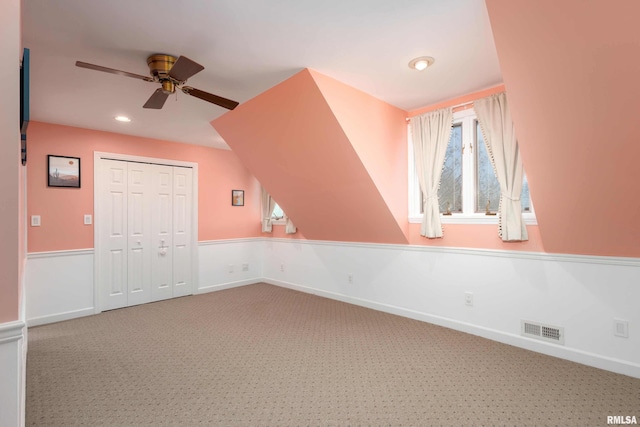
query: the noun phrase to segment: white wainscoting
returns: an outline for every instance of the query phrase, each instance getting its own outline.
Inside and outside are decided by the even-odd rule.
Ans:
[[[263,274],[263,252],[264,238],[248,238],[244,239],[236,239],[209,241],[199,241],[199,287],[196,293],[203,293],[256,283],[262,280]],[[248,269],[243,271],[243,264],[248,264]]]
[[[0,412],[0,424],[3,426],[19,426],[24,425],[24,384],[25,356],[24,352],[25,340],[25,323],[22,321],[14,321],[0,324],[0,368]]]
[[[60,251],[29,253],[27,257],[25,295],[26,293],[26,316],[28,326],[35,326],[94,314],[94,249],[79,250]]]
[[[312,241],[270,238],[249,238],[198,242],[198,289],[193,293],[204,293],[263,281],[456,329],[527,349],[640,378],[640,311],[637,306],[640,299],[640,259],[595,257],[471,249],[459,249]],[[27,322],[30,326],[94,314],[93,283],[93,250],[28,254],[25,285]],[[561,346],[520,336],[521,319],[564,327],[565,343]],[[629,321],[629,338],[614,337],[614,318]],[[464,301],[464,292],[474,293],[474,307],[466,307]],[[242,264],[248,264],[248,271],[243,271]]]
[[[468,249],[454,249],[396,245],[384,245],[275,239],[265,239],[264,281],[271,283],[448,327],[527,349],[640,378],[640,282],[640,259],[561,255]],[[564,327],[565,345],[559,345],[520,336],[521,319]],[[614,337],[614,317],[629,321],[629,338]],[[474,307],[465,306],[464,292],[474,293]]]
[[[28,254],[26,270],[26,318],[28,326],[35,326],[95,314],[94,285],[94,249],[84,250],[55,251]],[[262,278],[264,238],[253,238],[198,242],[198,288],[193,293],[202,293],[259,282]],[[243,264],[248,264],[248,270],[243,271]],[[233,264],[233,272],[229,271]]]

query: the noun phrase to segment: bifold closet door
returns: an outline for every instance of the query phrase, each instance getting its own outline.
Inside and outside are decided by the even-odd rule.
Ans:
[[[127,223],[128,235],[128,306],[151,302],[151,264],[152,258],[151,223],[152,213],[150,204],[152,200],[152,180],[154,165],[143,163],[128,162],[128,219]]]
[[[94,196],[99,198],[99,211],[95,213],[100,219],[98,232],[100,247],[96,247],[98,262],[97,287],[99,291],[100,310],[106,310],[124,307],[128,304],[128,237],[127,233],[128,211],[128,162],[101,159],[97,187],[97,194]]]
[[[173,189],[174,193],[173,200],[173,296],[175,297],[188,295],[192,293],[192,233],[191,224],[193,200],[193,171],[191,168],[177,167],[173,167]]]
[[[173,182],[173,166],[154,165],[152,181],[153,193],[151,212],[152,242],[152,302],[173,297]]]
[[[95,249],[98,260],[98,285],[101,310],[107,310],[192,294],[192,249],[191,226],[193,195],[193,172],[191,168],[101,159],[99,180],[96,195],[99,199],[99,240],[101,247]]]

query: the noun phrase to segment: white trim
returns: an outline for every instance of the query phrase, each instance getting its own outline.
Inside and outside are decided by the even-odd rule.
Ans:
[[[266,241],[281,242],[312,245],[320,245],[369,248],[376,249],[428,252],[500,257],[552,261],[597,264],[640,267],[640,258],[599,256],[572,254],[562,254],[539,252],[470,248],[391,244],[343,242],[277,238],[265,238]]]
[[[94,315],[95,311],[94,307],[90,307],[84,309],[76,310],[50,315],[43,316],[32,318],[27,320],[27,326],[29,327],[53,323],[87,316]]]
[[[262,242],[278,242],[314,245],[324,245],[348,247],[358,247],[418,251],[438,253],[446,253],[526,259],[595,264],[640,267],[640,258],[569,254],[491,249],[418,245],[408,245],[373,243],[348,242],[268,237],[253,237],[245,238],[197,241],[198,246],[204,246],[239,243]],[[27,255],[28,259],[47,258],[61,256],[84,255],[90,255],[94,253],[94,249],[79,249],[74,250],[39,252],[30,253]]]
[[[53,251],[33,252],[27,254],[27,259],[33,259],[48,258],[66,256],[91,255],[95,254],[93,248],[83,249],[63,250]]]
[[[489,216],[481,213],[468,215],[464,214],[455,213],[450,216],[441,214],[440,218],[442,224],[491,224],[498,225],[498,220],[497,216]],[[523,213],[523,218],[526,225],[538,225],[536,217],[530,213]],[[422,216],[410,216],[408,220],[409,222],[415,224],[421,224],[422,220]]]
[[[263,282],[263,278],[261,277],[251,279],[243,280],[208,286],[203,287],[197,290],[194,294],[201,294],[223,290],[228,289],[249,285],[258,283]]]
[[[25,322],[20,320],[13,321],[4,323],[0,323],[0,344],[17,341],[24,338],[24,334],[23,329],[25,326]]]
[[[264,241],[265,237],[253,237],[251,238],[242,238],[232,239],[210,240],[198,241],[198,246],[204,246],[236,243],[259,242]]]
[[[195,294],[199,287],[198,278],[198,226],[199,204],[198,199],[199,195],[198,180],[199,182],[198,166],[197,162],[155,158],[117,153],[113,153],[94,151],[94,184],[93,188],[94,204],[94,219],[93,223],[94,237],[94,250],[99,247],[99,215],[95,214],[99,212],[99,201],[96,192],[97,186],[100,178],[98,165],[100,160],[104,158],[108,159],[133,162],[140,162],[182,167],[187,167],[192,168],[192,208],[191,229],[192,233],[191,240],[191,248],[192,252],[191,263],[191,278],[192,282],[191,289],[191,294]],[[99,256],[94,256],[94,313],[96,314],[101,312],[100,308],[98,283],[99,271]]]
[[[425,313],[392,305],[379,303],[368,300],[313,288],[273,279],[264,278],[263,282],[274,285],[348,303],[396,315],[445,327],[521,348],[552,356],[625,375],[640,378],[640,365],[626,361],[566,347],[555,344],[538,341],[518,335],[476,325],[440,316]]]

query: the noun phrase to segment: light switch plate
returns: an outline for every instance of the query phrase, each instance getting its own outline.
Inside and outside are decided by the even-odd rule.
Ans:
[[[92,215],[90,214],[85,214],[84,217],[84,224],[87,225],[91,225],[92,223]]]
[[[31,218],[31,226],[34,227],[39,227],[41,224],[41,219],[40,215],[32,215]]]

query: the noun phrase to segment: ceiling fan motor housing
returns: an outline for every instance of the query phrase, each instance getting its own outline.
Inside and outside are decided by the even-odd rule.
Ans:
[[[169,77],[169,72],[175,63],[177,58],[173,56],[164,54],[153,54],[146,59],[151,73],[157,80],[161,82],[163,92],[170,94],[175,92],[175,85],[170,76]]]

